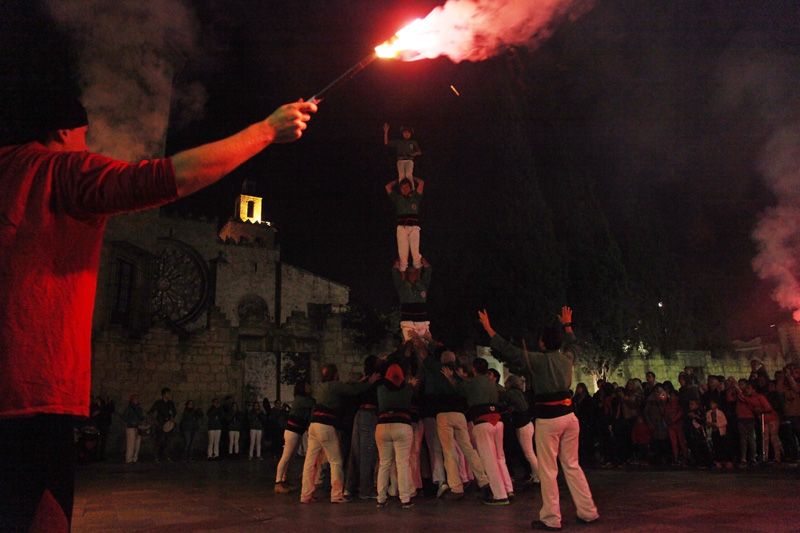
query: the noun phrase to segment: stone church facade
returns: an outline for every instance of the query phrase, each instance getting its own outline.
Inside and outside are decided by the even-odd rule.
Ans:
[[[160,395],[161,387],[171,387],[179,415],[188,398],[206,409],[214,398],[234,397],[243,409],[246,403],[263,399],[291,401],[293,381],[303,375],[314,381],[321,363],[337,362],[344,380],[356,373],[364,356],[353,343],[353,333],[342,326],[342,318],[349,300],[349,287],[282,261],[274,226],[261,219],[261,198],[243,193],[238,199],[234,215],[220,230],[215,220],[170,216],[164,211],[154,210],[117,217],[109,221],[101,258],[93,326],[92,395],[110,395],[120,415],[132,393],[138,393],[145,411]],[[122,422],[115,416],[109,444],[111,449],[122,446]]]

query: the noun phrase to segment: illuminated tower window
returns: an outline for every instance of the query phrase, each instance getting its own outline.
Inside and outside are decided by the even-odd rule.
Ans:
[[[262,203],[262,199],[259,197],[241,194],[239,198],[239,207],[238,211],[239,215],[239,219],[243,222],[261,223]]]

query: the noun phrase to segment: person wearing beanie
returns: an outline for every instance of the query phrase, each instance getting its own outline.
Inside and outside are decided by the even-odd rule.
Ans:
[[[162,206],[214,183],[273,143],[286,143],[299,139],[317,105],[300,101],[281,106],[268,117],[227,138],[165,157],[134,163],[115,160],[87,150],[88,120],[83,106],[73,98],[62,97],[40,102],[39,109],[47,109],[36,135],[23,144],[0,146],[0,305],[0,530],[26,530],[40,517],[47,516],[51,531],[70,529],[74,492],[73,417],[89,415],[92,317],[105,224],[112,215]]]
[[[538,470],[538,460],[533,448],[534,426],[531,420],[529,410],[529,406],[524,394],[525,381],[519,376],[512,374],[505,380],[506,390],[506,394],[505,398],[511,409],[511,417],[515,432],[524,456],[528,462],[531,469],[531,477],[529,481],[532,483],[539,483]]]
[[[406,381],[405,375],[400,365],[392,364],[386,369],[385,378],[377,386],[378,420],[375,432],[375,439],[378,445],[379,465],[377,485],[378,491],[377,504],[379,508],[384,507],[387,501],[387,494],[391,468],[396,464],[399,496],[403,508],[412,507],[411,496],[414,491],[411,473],[410,457],[413,440],[412,415],[411,410],[412,398],[417,381],[414,377]]]
[[[557,478],[559,461],[576,509],[579,523],[592,523],[600,518],[583,471],[579,463],[579,422],[573,411],[570,390],[572,379],[574,360],[573,348],[563,346],[562,330],[573,340],[572,309],[564,305],[558,317],[562,328],[548,327],[543,329],[539,342],[540,352],[530,352],[516,347],[502,337],[492,328],[488,313],[484,310],[477,312],[480,323],[490,338],[493,355],[513,368],[527,368],[535,396],[534,414],[537,418],[535,435],[542,502],[539,518],[531,523],[533,529],[548,530],[561,530],[561,516]]]
[[[308,447],[305,458],[300,499],[301,503],[311,503],[313,499],[317,459],[320,454],[324,453],[330,465],[331,473],[331,490],[330,499],[331,503],[345,503],[350,500],[343,495],[344,476],[340,443],[336,430],[340,425],[343,405],[346,398],[355,397],[364,392],[380,378],[380,374],[374,373],[367,380],[355,383],[344,383],[339,380],[338,367],[334,364],[325,364],[321,370],[322,383],[316,389],[316,406],[312,412],[311,421],[308,430]]]

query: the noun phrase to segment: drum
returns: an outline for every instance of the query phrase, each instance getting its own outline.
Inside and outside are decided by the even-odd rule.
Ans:
[[[174,420],[169,420],[164,423],[162,427],[162,432],[167,433],[171,432],[175,428],[175,424]]]
[[[137,431],[140,436],[147,436],[151,434],[151,425],[148,423],[142,423],[137,426]]]

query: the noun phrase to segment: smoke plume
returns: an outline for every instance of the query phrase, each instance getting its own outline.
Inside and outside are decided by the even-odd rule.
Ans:
[[[796,58],[754,47],[745,52],[741,49],[734,51],[723,72],[726,103],[736,105],[744,111],[755,114],[756,121],[753,130],[763,129],[766,133],[766,141],[762,149],[758,163],[758,169],[764,181],[776,198],[776,204],[761,214],[752,235],[759,251],[752,262],[753,270],[760,278],[774,283],[773,298],[782,308],[792,311],[794,320],[800,322],[800,224],[800,104],[796,96],[795,88],[800,80],[800,62]]]
[[[449,0],[445,5],[436,8],[423,19],[418,19],[398,32],[397,39],[391,46],[402,59],[409,60],[446,56],[454,62],[485,60],[512,46],[525,46],[534,47],[549,37],[560,22],[566,18],[574,19],[591,9],[594,0]]]
[[[180,0],[48,0],[47,5],[53,18],[74,40],[77,46],[83,104],[87,109],[90,121],[89,144],[93,150],[122,160],[133,161],[162,154],[171,107],[177,109],[181,118],[190,119],[201,114],[206,100],[205,89],[197,83],[182,87],[176,83],[176,78],[186,60],[196,48],[196,21],[190,9]]]

